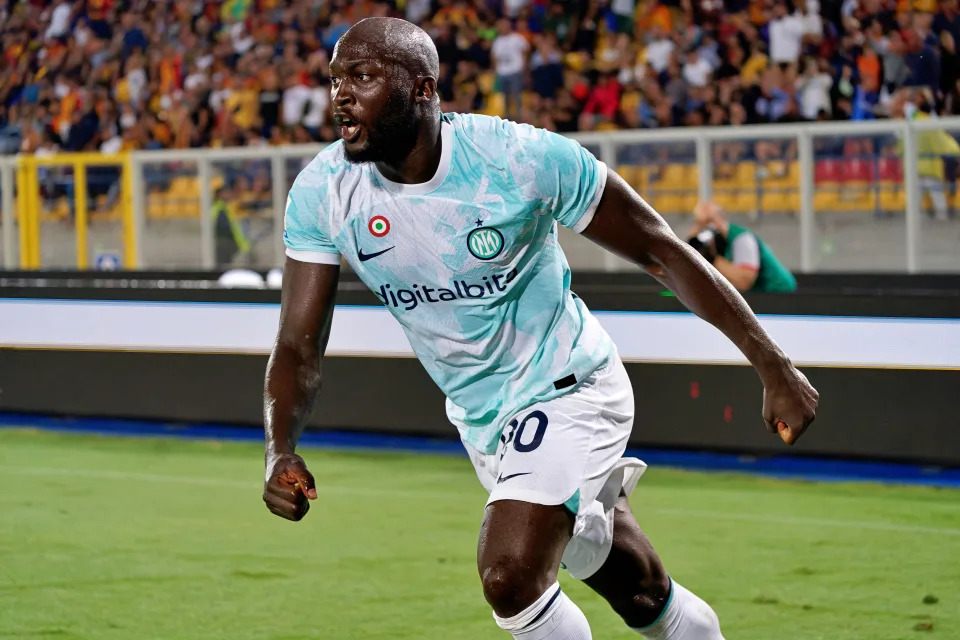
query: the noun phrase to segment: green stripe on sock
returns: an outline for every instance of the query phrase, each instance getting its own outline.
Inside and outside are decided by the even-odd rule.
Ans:
[[[672,578],[668,577],[670,581],[670,589],[667,600],[663,608],[654,621],[645,627],[636,628],[632,628],[633,630],[641,633],[644,631],[649,629],[657,624],[661,619],[670,605],[674,595],[674,587]]]

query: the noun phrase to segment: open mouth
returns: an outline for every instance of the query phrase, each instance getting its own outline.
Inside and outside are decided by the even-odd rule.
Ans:
[[[352,143],[357,141],[361,133],[361,125],[352,121],[349,117],[338,117],[339,135],[345,142]]]

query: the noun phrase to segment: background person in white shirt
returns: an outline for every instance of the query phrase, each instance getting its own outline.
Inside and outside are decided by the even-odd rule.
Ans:
[[[773,63],[786,64],[795,62],[799,59],[802,49],[802,44],[807,26],[803,16],[799,13],[789,14],[787,5],[783,2],[775,2],[773,10],[774,17],[768,25],[769,33],[769,44],[770,58]]]
[[[506,115],[508,119],[517,119],[519,115],[521,95],[523,89],[529,44],[525,38],[514,30],[511,22],[507,19],[501,19],[498,23],[499,36],[493,41],[491,52],[494,66],[500,91],[504,94],[506,102]]]

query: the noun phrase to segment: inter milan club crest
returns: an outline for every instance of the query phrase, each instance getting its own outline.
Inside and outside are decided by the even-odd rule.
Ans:
[[[504,239],[500,231],[492,227],[481,227],[471,231],[468,235],[467,239],[468,249],[473,256],[481,260],[490,260],[498,256],[501,252],[504,246]]]
[[[368,224],[368,228],[371,234],[377,238],[381,238],[387,235],[390,230],[390,224],[387,218],[379,215],[371,218]]]

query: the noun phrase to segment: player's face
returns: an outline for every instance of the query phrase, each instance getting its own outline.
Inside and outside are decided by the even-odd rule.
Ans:
[[[415,106],[404,81],[408,79],[402,69],[384,64],[370,54],[369,48],[365,51],[346,43],[335,50],[330,66],[332,85],[331,99],[334,107],[334,118],[339,135],[343,140],[347,159],[354,163],[400,160],[410,153],[416,143],[417,123]]]

